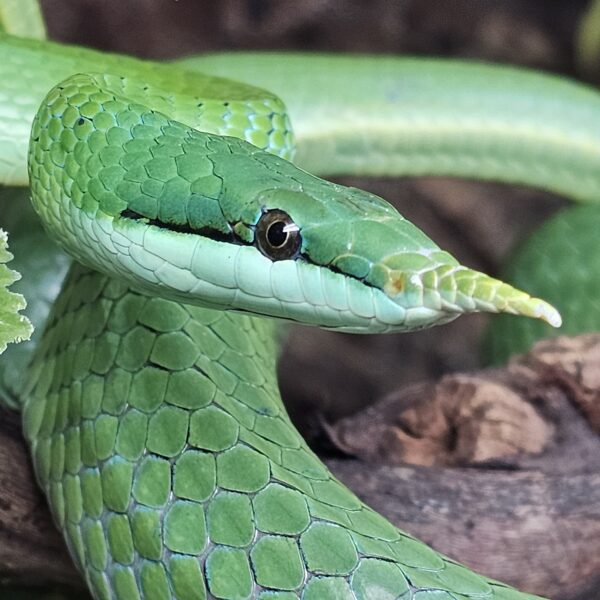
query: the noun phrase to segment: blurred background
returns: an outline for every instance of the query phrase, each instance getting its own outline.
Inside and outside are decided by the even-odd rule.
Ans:
[[[171,59],[191,54],[237,50],[282,50],[457,57],[519,65],[582,79],[589,77],[578,65],[574,44],[581,16],[589,3],[583,0],[126,0],[41,0],[50,39],[153,59]],[[447,372],[472,370],[482,365],[479,348],[487,317],[473,314],[440,328],[410,334],[383,336],[353,336],[297,327],[291,333],[280,363],[281,390],[295,422],[320,453],[333,453],[323,427],[374,403],[390,393],[413,382],[437,379]],[[438,243],[466,265],[498,275],[505,260],[527,234],[567,202],[562,199],[531,189],[438,178],[391,180],[345,178],[338,181],[369,190],[387,199]],[[586,600],[600,600],[600,592],[595,596],[585,595]]]

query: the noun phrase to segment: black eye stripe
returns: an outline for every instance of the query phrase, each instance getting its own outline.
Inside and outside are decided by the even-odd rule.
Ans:
[[[277,209],[273,209],[265,212],[260,218],[255,229],[255,236],[254,240],[256,247],[260,250],[262,254],[274,261],[293,259],[297,258],[300,254],[302,242],[302,238],[299,230],[289,215],[283,211]]]
[[[221,231],[208,227],[195,228],[186,223],[182,224],[172,223],[166,223],[158,219],[150,219],[128,208],[121,212],[120,217],[126,219],[140,222],[149,225],[173,232],[197,235],[215,241],[228,243],[238,245],[251,245],[251,243],[242,239],[232,230],[228,232]]]
[[[254,238],[253,242],[238,235],[233,227],[227,233],[207,227],[195,228],[186,223],[182,224],[163,222],[159,219],[150,219],[128,208],[121,212],[120,217],[124,219],[141,222],[145,224],[178,233],[198,235],[216,241],[239,245],[253,245],[265,256],[274,261],[296,259],[301,257],[309,262],[309,257],[302,255],[302,237],[299,229],[288,214],[278,209],[269,210],[263,213],[254,229]]]

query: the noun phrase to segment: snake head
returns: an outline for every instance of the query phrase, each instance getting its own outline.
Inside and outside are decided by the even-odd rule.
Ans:
[[[386,201],[364,191],[332,184],[320,188],[318,195],[307,180],[302,191],[275,189],[263,193],[257,201],[262,213],[256,221],[255,243],[270,260],[294,259],[298,273],[317,269],[324,298],[313,295],[313,306],[318,310],[320,302],[336,308],[350,322],[333,325],[338,329],[356,331],[412,330],[450,321],[461,314],[476,312],[502,312],[541,319],[555,327],[561,326],[561,318],[557,310],[541,299],[535,298],[501,281],[462,265],[450,254],[442,250],[412,223],[405,219]],[[268,227],[278,227],[274,236],[275,247],[268,250],[269,240],[264,240],[263,221],[268,221]],[[310,295],[310,289],[305,289],[306,300]],[[363,318],[365,324],[358,323],[357,317]]]
[[[462,265],[444,251],[386,201],[367,192],[330,183],[309,175],[270,155],[263,162],[290,170],[294,178],[278,177],[276,187],[270,187],[273,173],[254,170],[250,181],[214,169],[227,185],[209,212],[204,210],[207,200],[201,196],[183,197],[180,202],[197,221],[172,223],[170,214],[178,212],[176,204],[166,218],[133,219],[130,208],[113,221],[118,251],[128,244],[127,255],[119,258],[118,271],[128,269],[141,286],[169,298],[213,308],[232,309],[350,332],[367,333],[415,330],[450,321],[462,314],[474,312],[504,312],[542,319],[557,327],[562,321],[554,307],[500,281]],[[171,206],[181,200],[170,197]],[[202,220],[207,213],[211,220]]]
[[[82,117],[73,125],[91,155],[79,164],[74,156],[65,172],[77,185],[45,187],[53,161],[50,143],[37,143],[64,127],[53,113],[41,113],[33,124],[29,164],[34,205],[48,230],[79,262],[132,283],[135,287],[173,300],[220,309],[230,309],[354,332],[379,332],[411,330],[445,322],[472,311],[507,312],[540,318],[559,326],[559,313],[546,303],[487,276],[464,267],[382,199],[367,192],[334,184],[310,175],[286,161],[241,140],[198,132],[161,114],[132,108],[120,129],[109,118],[97,123]],[[104,145],[92,143],[97,137],[115,142],[104,155]],[[95,128],[101,125],[109,128],[103,133]],[[144,123],[129,128],[129,121]]]

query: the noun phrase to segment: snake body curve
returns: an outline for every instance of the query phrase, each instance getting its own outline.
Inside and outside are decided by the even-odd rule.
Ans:
[[[37,81],[23,103],[34,107],[43,100],[35,94],[80,71],[51,90],[37,113],[31,135],[29,170],[34,205],[50,231],[81,264],[73,267],[51,313],[22,392],[25,434],[32,448],[36,472],[72,554],[96,598],[253,598],[272,599],[397,598],[418,600],[507,599],[534,598],[470,572],[393,527],[337,482],[306,446],[287,418],[275,385],[275,327],[272,321],[238,313],[261,314],[354,331],[411,330],[476,310],[507,311],[558,321],[556,313],[546,304],[462,266],[377,197],[317,179],[267,151],[291,156],[291,132],[283,109],[274,96],[218,80],[135,61],[4,37],[0,46],[10,64],[30,65],[28,55],[55,53],[57,69]],[[282,259],[257,242],[263,219],[279,211],[292,218],[286,236],[300,235],[300,246]],[[18,182],[24,161],[17,159],[4,172]],[[236,134],[264,149],[215,134]],[[33,117],[24,110],[16,116],[24,122]],[[192,83],[208,91],[201,97]]]

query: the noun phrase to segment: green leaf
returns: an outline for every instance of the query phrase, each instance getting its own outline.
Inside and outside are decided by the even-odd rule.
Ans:
[[[31,322],[18,312],[25,308],[26,302],[23,296],[10,291],[7,288],[21,277],[19,273],[10,269],[6,265],[13,257],[8,250],[8,238],[7,233],[0,229],[0,355],[6,348],[8,343],[17,343],[30,338],[33,328]]]

